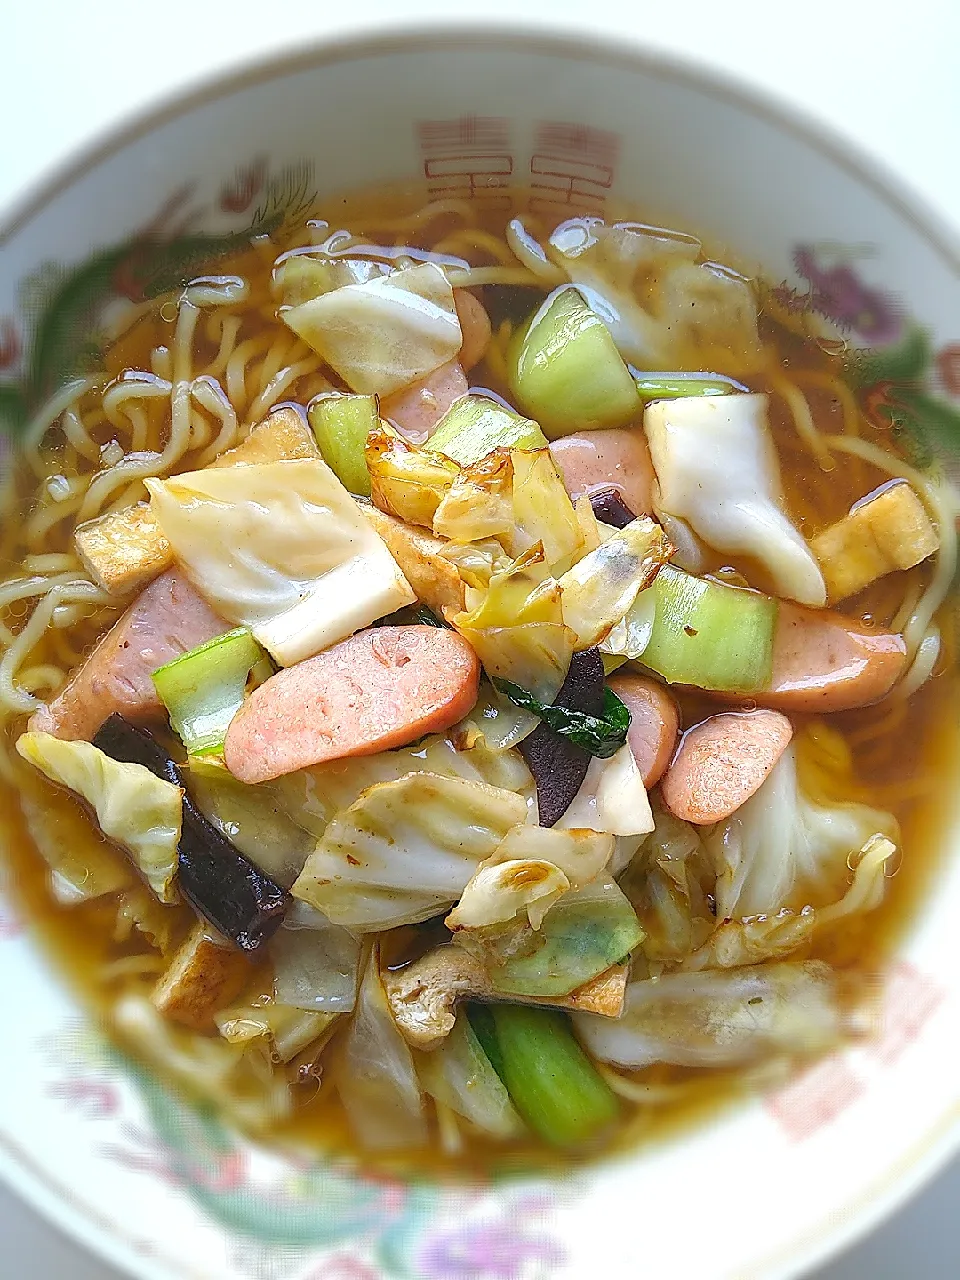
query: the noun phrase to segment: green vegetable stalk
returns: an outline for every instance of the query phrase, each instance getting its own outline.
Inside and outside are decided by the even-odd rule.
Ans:
[[[511,346],[507,364],[512,390],[519,406],[538,422],[551,440],[578,430],[621,427],[639,418],[642,404],[633,378],[618,351],[609,330],[575,287],[563,286],[551,294]]]
[[[457,399],[441,420],[426,445],[429,450],[442,453],[462,466],[472,465],[497,448],[536,450],[546,448],[548,442],[538,424],[517,414],[512,410],[485,396],[468,395]]]
[[[642,664],[669,682],[717,691],[748,692],[767,688],[771,675],[774,634],[778,608],[775,598],[695,577],[669,565],[663,567],[649,590],[655,596],[656,608],[652,633],[642,656]]]
[[[227,728],[243,701],[248,676],[252,668],[266,655],[247,629],[238,628],[205,643],[161,667],[153,673],[153,682],[169,714],[171,722],[189,755],[200,756],[220,752]]]
[[[727,395],[747,389],[735,381],[722,375],[678,372],[674,373],[636,372],[634,375],[638,392],[644,404],[659,400],[686,397]]]
[[[350,492],[367,498],[371,493],[371,481],[365,457],[365,445],[370,431],[379,424],[377,400],[372,396],[330,394],[316,399],[308,406],[308,418],[324,460]]]
[[[616,1119],[620,1109],[616,1098],[576,1039],[566,1016],[560,1011],[503,1004],[494,1006],[470,1006],[468,1014],[476,1036],[508,1091],[518,1112],[535,1133],[557,1147],[575,1147],[594,1138]]]
[[[630,724],[630,713],[624,704],[608,687],[604,687],[602,716],[598,717],[566,707],[542,703],[521,687],[507,680],[494,678],[493,683],[496,689],[516,705],[537,715],[550,729],[591,755],[604,759],[613,756],[625,743]]]

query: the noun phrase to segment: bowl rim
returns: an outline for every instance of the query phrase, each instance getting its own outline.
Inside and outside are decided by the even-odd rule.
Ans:
[[[870,190],[927,242],[955,278],[960,279],[960,222],[939,209],[881,157],[787,97],[728,72],[703,58],[659,50],[644,42],[641,34],[628,29],[617,39],[589,28],[499,17],[491,20],[396,20],[372,27],[368,24],[226,63],[201,73],[98,130],[41,171],[0,208],[0,249],[92,167],[166,124],[235,93],[297,73],[375,56],[471,48],[493,53],[517,50],[567,57],[662,79],[735,107],[806,144]],[[875,1175],[820,1225],[780,1245],[773,1256],[754,1262],[745,1274],[760,1280],[784,1280],[804,1274],[856,1243],[923,1188],[960,1149],[960,1095],[940,1120],[918,1139],[911,1153]],[[33,1163],[28,1153],[0,1139],[0,1179],[60,1233],[135,1280],[186,1280],[186,1274],[156,1254],[148,1258],[85,1204],[71,1203],[68,1189]]]

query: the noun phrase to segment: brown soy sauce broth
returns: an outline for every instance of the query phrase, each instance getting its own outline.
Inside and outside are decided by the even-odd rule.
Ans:
[[[844,736],[851,754],[859,801],[892,811],[902,827],[902,854],[881,908],[818,937],[809,952],[855,977],[868,978],[881,967],[928,893],[943,848],[958,751],[958,686],[952,603],[939,616],[945,645],[934,677],[907,702],[890,703],[829,717],[830,726]],[[49,892],[47,866],[35,848],[19,808],[16,785],[0,781],[2,843],[18,903],[60,971],[109,1032],[112,1002],[132,983],[147,992],[154,978],[148,963],[157,954],[135,930],[115,941],[117,902],[107,898],[68,907],[58,904]],[[295,1115],[270,1136],[282,1142],[355,1155],[364,1165],[392,1173],[412,1171],[468,1175],[560,1166],[567,1161],[532,1142],[506,1147],[466,1138],[462,1152],[444,1155],[436,1145],[423,1153],[383,1157],[357,1151],[327,1072],[296,1087]],[[402,242],[415,250],[455,252],[480,266],[495,262],[490,237],[501,238],[507,218],[527,207],[522,191],[509,213],[477,210],[473,245],[455,234],[461,225],[453,215],[427,224],[414,218],[423,194],[395,190],[328,202],[318,213],[333,229],[346,226],[376,243]],[[847,459],[825,472],[800,440],[782,398],[771,396],[771,416],[789,512],[807,538],[846,513],[852,504],[890,478],[870,463]],[[744,1089],[741,1076],[656,1066],[639,1077],[654,1084],[687,1083],[677,1102],[655,1108],[624,1104],[624,1121],[607,1148],[625,1150],[639,1140],[659,1139],[698,1121]],[[843,430],[843,406],[835,387],[842,371],[838,358],[760,315],[763,343],[776,351],[779,370],[788,375],[806,374],[805,389],[817,426],[828,435]],[[270,272],[278,254],[324,238],[301,226],[284,239],[265,240],[215,265],[216,274],[241,276],[249,282],[249,296],[240,308],[243,338],[255,342],[278,329]],[[174,320],[168,308],[160,308],[141,317],[106,353],[106,372],[116,379],[127,369],[150,369],[151,351],[172,341]],[[69,637],[50,631],[37,649],[34,660],[73,664],[92,647],[116,614],[100,611],[72,626]],[[845,613],[888,625],[903,599],[905,574],[885,579],[843,606]],[[17,479],[19,497],[0,537],[0,556],[5,574],[15,572],[27,550],[20,532],[31,509],[32,481],[24,470]],[[547,292],[511,286],[487,286],[479,291],[495,322],[519,324]],[[510,399],[495,353],[471,373],[471,383]],[[715,700],[686,692],[680,696],[685,728],[717,709]],[[103,979],[109,966],[143,957],[144,973],[123,985]],[[43,548],[51,553],[70,550],[73,522],[55,524]],[[767,586],[756,566],[717,558],[708,568],[743,573],[757,587]],[[422,942],[408,929],[390,952],[395,964],[415,954]],[[304,378],[290,388],[286,399],[305,405],[320,388]],[[198,326],[197,351],[210,360],[215,355],[216,337],[209,325]],[[69,450],[55,429],[47,453],[51,464],[69,465]],[[176,908],[170,934],[183,937],[192,923],[190,911]],[[751,390],[771,390],[767,374],[744,379]],[[165,424],[155,418],[147,448],[158,447]],[[23,718],[8,725],[5,750],[23,727]],[[909,571],[919,587],[927,580],[928,566]],[[537,236],[552,229],[541,220],[528,223]],[[106,444],[114,433],[105,421],[97,443]],[[895,450],[890,434],[877,433],[879,444]],[[94,844],[101,838],[86,818],[87,837]],[[187,454],[176,470],[189,470],[195,455]],[[21,606],[6,621],[17,623],[26,611]],[[732,260],[711,247],[712,258]]]

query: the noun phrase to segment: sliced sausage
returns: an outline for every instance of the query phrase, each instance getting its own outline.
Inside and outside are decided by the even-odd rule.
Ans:
[[[89,740],[104,721],[115,712],[135,721],[159,714],[163,707],[151,679],[154,670],[202,643],[229,630],[229,624],[216,614],[178,570],[172,568],[153,581],[138,597],[86,659],[63,690],[48,706],[40,708],[31,718],[27,728],[71,740]]]
[[[459,356],[459,361],[463,369],[469,371],[484,358],[492,336],[491,324],[485,308],[472,292],[465,289],[456,289],[453,294],[462,334],[462,344]]]
[[[610,429],[575,433],[550,443],[550,451],[572,501],[603,489],[613,488],[619,491],[625,504],[635,515],[652,514],[652,492],[654,473],[646,442],[641,432],[624,429]]]
[[[759,789],[790,742],[793,728],[786,717],[773,710],[756,710],[747,712],[728,712],[711,717],[686,732],[674,758],[662,780],[661,795],[668,809],[681,820],[700,825],[710,825],[731,815]]]
[[[328,760],[375,753],[411,742],[426,733],[443,731],[467,714],[476,702],[480,670],[478,659],[470,645],[453,631],[427,626],[370,628],[305,661],[276,673],[250,696],[233,720],[226,735],[224,757],[229,770],[244,783],[258,783]]]
[[[638,767],[648,790],[660,780],[668,765],[675,749],[680,723],[679,711],[676,702],[661,684],[645,676],[624,672],[613,675],[606,683],[627,707],[631,715],[628,741]]]
[[[459,358],[448,362],[416,382],[380,400],[380,416],[390,422],[412,443],[421,444],[428,438],[441,418],[456,400],[468,392],[468,384]]]
[[[771,688],[753,695],[760,704],[793,712],[828,713],[869,705],[886,695],[903,672],[906,662],[906,647],[902,636],[881,629],[866,627],[862,622],[830,611],[820,611],[781,601],[774,641]]]

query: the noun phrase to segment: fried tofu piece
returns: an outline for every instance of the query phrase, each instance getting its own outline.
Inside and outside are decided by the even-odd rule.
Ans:
[[[92,579],[105,590],[115,595],[128,595],[140,589],[170,566],[173,560],[172,549],[154,516],[149,503],[143,502],[119,512],[104,515],[79,526],[74,535],[76,551]],[[211,467],[246,465],[319,457],[319,450],[307,424],[294,408],[284,408],[273,412],[239,445],[225,452],[211,463]]]
[[[74,536],[75,548],[86,570],[97,585],[112,594],[125,595],[138,591],[169,567],[173,559],[172,549],[154,516],[149,503],[143,502],[118,512],[107,514],[78,526]]]
[[[418,961],[397,972],[383,972],[382,979],[389,1006],[399,1030],[410,1045],[421,1050],[435,1049],[454,1028],[457,1002],[467,998],[539,1005],[593,1013],[615,1018],[622,1013],[628,974],[627,964],[616,965],[564,997],[525,997],[499,992],[494,986],[482,962],[456,945],[447,944],[430,951]]]
[[[814,538],[810,545],[820,565],[827,586],[829,602],[836,602],[852,596],[880,578],[892,572],[912,568],[939,550],[939,537],[919,496],[907,481],[897,481],[869,495],[854,506],[847,515]]]
[[[163,1017],[195,1030],[210,1030],[214,1024],[214,1014],[237,995],[249,977],[250,965],[245,956],[217,935],[202,921],[191,932],[178,950],[151,995],[152,1004]]]
[[[455,566],[441,554],[446,543],[425,530],[407,523],[364,501],[360,505],[376,531],[385,543],[418,598],[440,617],[445,616],[445,610],[460,612],[465,608],[464,585]]]

